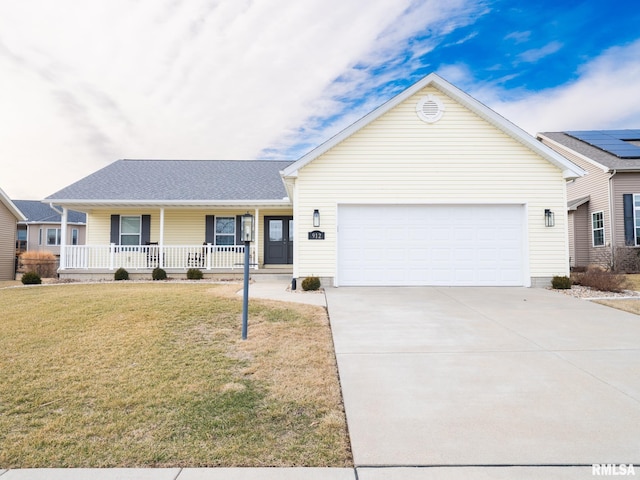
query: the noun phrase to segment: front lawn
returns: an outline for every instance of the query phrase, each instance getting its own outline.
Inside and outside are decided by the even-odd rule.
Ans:
[[[241,298],[235,295],[236,286],[186,283],[145,283],[126,282],[89,285],[59,285],[0,289],[0,468],[63,467],[335,466],[352,465],[329,326],[325,310],[319,307],[250,300],[248,341],[240,340]]]

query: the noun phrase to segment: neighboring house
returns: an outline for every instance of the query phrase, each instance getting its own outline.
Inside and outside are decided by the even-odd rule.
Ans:
[[[640,269],[640,232],[640,130],[599,130],[593,131],[548,132],[537,134],[540,140],[585,170],[587,174],[568,183],[567,187],[570,255],[572,267],[584,267],[595,264],[619,270],[636,271]]]
[[[11,280],[15,279],[16,239],[16,230],[17,222],[26,220],[24,216],[14,203],[8,198],[4,191],[0,190],[0,280]]]
[[[120,160],[50,196],[46,201],[87,213],[88,234],[86,246],[64,247],[60,276],[107,275],[120,266],[145,273],[157,265],[180,273],[193,266],[213,272],[241,265],[244,247],[239,236],[240,216],[248,211],[256,217],[256,237],[250,248],[253,268],[289,265],[293,277],[321,276],[325,285],[548,285],[552,276],[569,274],[565,183],[582,175],[583,170],[437,75],[431,74],[297,161],[184,161]],[[555,213],[555,222],[545,223]]]
[[[16,248],[18,253],[29,250],[48,251],[57,256],[60,256],[60,247],[62,240],[62,217],[61,212],[40,201],[30,200],[13,200],[15,204],[25,216],[27,220],[18,222]],[[66,232],[66,245],[84,245],[86,233],[86,214],[70,210],[68,214]]]

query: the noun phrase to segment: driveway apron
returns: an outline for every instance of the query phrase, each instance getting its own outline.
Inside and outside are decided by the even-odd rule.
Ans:
[[[635,464],[640,470],[640,317],[543,289],[454,287],[358,288],[326,289],[327,299],[355,464],[364,473],[367,467],[528,466],[590,466],[594,463]]]

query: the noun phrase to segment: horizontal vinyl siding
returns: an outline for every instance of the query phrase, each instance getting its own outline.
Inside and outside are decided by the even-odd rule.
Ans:
[[[296,181],[295,212],[298,238],[305,237],[298,244],[295,263],[299,266],[298,275],[335,276],[336,212],[339,203],[503,203],[526,204],[528,213],[530,276],[541,277],[567,273],[568,264],[565,184],[558,169],[462,106],[452,101],[436,90],[428,88],[399,105],[303,168]],[[444,102],[446,110],[442,120],[434,124],[427,124],[419,120],[415,112],[416,101],[426,93],[434,93]],[[317,208],[321,214],[321,230],[326,232],[325,241],[306,241],[306,231],[311,230],[311,212]],[[544,228],[544,208],[549,208],[555,212],[556,228]]]
[[[15,243],[16,239],[17,223],[16,217],[6,208],[4,204],[0,202],[0,280],[14,280],[16,244]]]
[[[609,192],[609,185],[610,173],[577,155],[572,151],[554,143],[543,142],[571,161],[585,170],[587,174],[567,184],[567,197],[569,201],[587,196],[590,197],[586,212],[581,212],[581,223],[579,227],[581,237],[576,239],[576,257],[580,262],[579,266],[585,266],[592,263],[605,263],[609,254],[605,252],[612,243],[612,233],[615,220],[611,218]],[[592,213],[604,211],[605,246],[593,247],[591,217]],[[621,241],[624,243],[624,234]]]
[[[248,209],[224,210],[192,209],[166,209],[164,216],[164,245],[199,245],[205,242],[205,215],[213,215],[220,217],[242,215],[246,213]],[[110,241],[110,219],[112,214],[127,215],[141,215],[146,214],[151,215],[151,242],[159,242],[160,236],[160,210],[120,210],[116,211],[99,211],[89,212],[87,219],[87,244],[94,245],[108,245]],[[276,215],[283,216],[293,216],[292,209],[282,209],[266,208],[258,210],[258,219],[256,219],[256,240],[259,247],[258,262],[261,266],[264,262],[263,257],[264,217]],[[249,213],[256,215],[256,209],[249,209]]]
[[[612,180],[612,188],[613,208],[615,213],[614,222],[614,227],[615,241],[614,246],[625,246],[624,225],[624,217],[623,194],[640,194],[640,173],[617,173]]]

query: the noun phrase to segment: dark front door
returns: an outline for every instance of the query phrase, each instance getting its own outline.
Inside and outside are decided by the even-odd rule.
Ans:
[[[289,216],[265,216],[265,255],[264,264],[293,264],[293,217]]]

